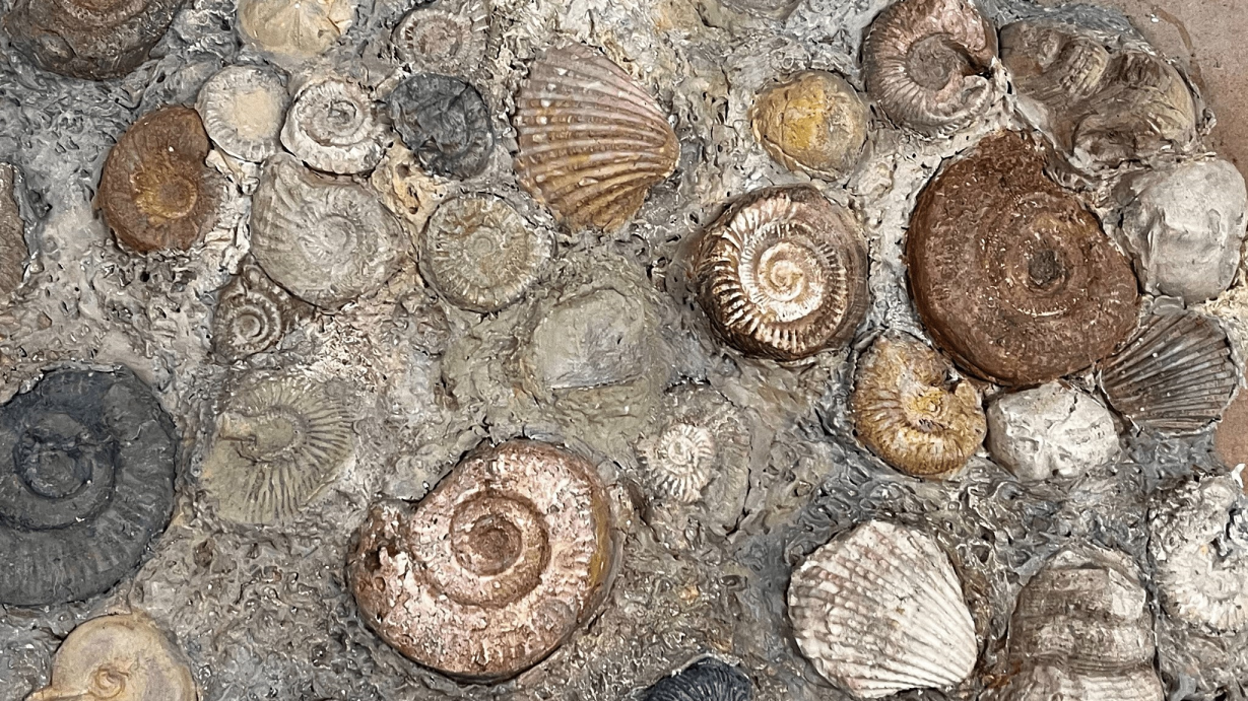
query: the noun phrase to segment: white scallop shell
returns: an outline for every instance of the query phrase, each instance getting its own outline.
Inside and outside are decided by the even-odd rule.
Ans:
[[[304,87],[294,99],[281,132],[281,141],[288,149],[310,166],[319,170],[340,174],[353,174],[372,170],[383,156],[385,128],[377,119],[372,100],[366,92],[357,85],[339,79],[329,79]]]
[[[234,65],[224,68],[209,79],[200,90],[196,106],[208,136],[222,150],[235,157],[254,162],[261,162],[276,152],[278,147],[278,135],[289,100],[288,95],[279,76],[275,72],[255,66]]]

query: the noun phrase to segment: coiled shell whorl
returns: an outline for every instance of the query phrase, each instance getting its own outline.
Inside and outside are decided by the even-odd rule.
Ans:
[[[471,73],[480,62],[486,50],[490,15],[489,3],[485,0],[468,0],[456,11],[443,6],[418,8],[409,11],[395,27],[392,37],[392,47],[398,60],[410,68],[444,74]]]
[[[381,161],[385,128],[377,121],[371,97],[359,85],[336,79],[327,79],[302,88],[288,111],[281,133],[281,141],[288,149],[311,167],[332,173],[351,174],[369,171]]]
[[[277,152],[279,135],[289,100],[285,86],[276,72],[255,66],[233,65],[222,69],[207,81],[199,92],[196,107],[209,137],[223,151],[233,156],[253,162],[260,163]]]
[[[12,40],[14,49],[33,61],[42,69],[77,78],[100,80],[123,76],[131,72],[147,59],[150,51],[164,35],[182,5],[182,0],[18,0],[4,19],[4,26]]]
[[[222,289],[213,319],[212,334],[214,352],[228,360],[239,360],[274,348],[291,329],[297,316],[299,303],[275,284],[255,264],[246,264],[235,279]]]

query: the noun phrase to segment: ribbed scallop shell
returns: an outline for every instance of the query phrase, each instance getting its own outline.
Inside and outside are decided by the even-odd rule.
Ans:
[[[1130,344],[1103,364],[1100,373],[1100,384],[1113,408],[1141,427],[1171,434],[1188,434],[1201,431],[1220,418],[1230,403],[1239,381],[1238,371],[1231,357],[1231,346],[1225,332],[1215,321],[1202,315],[1187,312],[1172,314],[1155,314],[1147,318]]]
[[[225,68],[209,79],[200,90],[196,106],[209,138],[221,149],[232,156],[254,162],[262,162],[278,150],[278,137],[289,100],[286,89],[277,73],[255,66],[232,65]]]
[[[824,677],[863,698],[880,698],[908,689],[955,687],[970,675],[977,659],[978,647],[974,623],[962,594],[961,585],[948,558],[934,540],[918,531],[883,521],[870,521],[814,551],[793,574],[788,594],[789,614],[799,648]]]
[[[621,69],[597,50],[578,44],[549,49],[532,63],[529,75],[516,96],[515,126],[519,136],[519,147],[514,160],[520,184],[540,202],[549,207],[561,222],[574,230],[592,227],[611,231],[625,225],[640,208],[650,188],[674,172],[679,152],[677,139],[657,101]]]
[[[487,0],[467,0],[457,11],[443,6],[418,8],[407,13],[395,28],[392,37],[392,46],[397,58],[409,68],[447,74],[468,74],[480,63],[486,48],[490,14]]]
[[[371,170],[382,159],[385,128],[376,118],[372,98],[357,85],[342,80],[328,79],[305,87],[299,92],[287,113],[280,137],[284,146],[310,166],[319,170],[341,174],[354,174]]]
[[[751,680],[737,668],[708,657],[697,661],[675,674],[661,680],[648,689],[643,701],[750,701],[752,697]]]

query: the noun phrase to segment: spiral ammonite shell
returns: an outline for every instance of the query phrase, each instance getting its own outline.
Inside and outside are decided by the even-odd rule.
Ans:
[[[148,387],[126,369],[108,372],[67,369],[48,372],[33,389],[0,406],[0,604],[36,606],[81,600],[109,589],[137,567],[151,540],[165,529],[173,510],[176,439],[172,422]]]
[[[392,38],[392,46],[397,58],[409,67],[440,73],[468,72],[476,67],[486,50],[490,14],[488,4],[480,0],[469,0],[456,12],[443,7],[414,9],[407,13],[395,28]]]
[[[985,379],[1012,386],[1043,383],[1086,368],[1113,352],[1134,330],[1139,300],[1136,278],[1126,257],[1106,236],[1095,217],[1073,196],[1044,176],[1045,154],[1021,135],[1008,132],[984,139],[969,155],[947,165],[921,193],[912,216],[906,248],[910,287],[919,315],[936,344],[970,372]]]
[[[370,170],[379,163],[383,154],[384,126],[376,119],[372,98],[357,85],[341,80],[329,79],[304,87],[297,95],[288,112],[280,135],[283,145],[310,166],[319,170],[341,174],[354,174]]]
[[[488,107],[477,89],[469,83],[453,77],[429,73],[413,75],[399,85],[388,98],[391,117],[395,127],[405,145],[416,154],[422,168],[434,174],[450,178],[467,179],[482,173],[487,166],[495,144],[495,138]]]
[[[715,329],[727,343],[748,355],[788,361],[801,359],[848,342],[864,316],[868,305],[866,245],[857,222],[847,210],[826,200],[815,188],[799,186],[762,189],[748,194],[729,207],[704,234],[693,266],[699,301]]]
[[[255,66],[233,65],[221,70],[208,80],[200,90],[196,105],[208,136],[221,150],[235,157],[258,163],[277,153],[279,133],[289,100],[285,86],[276,72]]]
[[[866,141],[869,115],[866,105],[850,85],[839,76],[821,71],[808,71],[771,88],[758,97],[750,113],[754,136],[773,158],[792,170],[830,177],[838,177],[853,169]]]
[[[274,348],[292,327],[297,315],[298,302],[267,278],[257,265],[247,264],[240,272],[221,292],[212,325],[214,351],[229,360],[239,360]]]
[[[182,0],[18,0],[3,21],[15,49],[45,70],[73,77],[96,80],[118,77],[131,72],[147,59],[150,50],[164,35],[182,4]]]
[[[96,203],[119,241],[140,252],[168,249],[187,249],[215,224],[221,194],[219,181],[204,163],[210,148],[208,138],[198,114],[191,108],[176,106],[159,109],[139,119],[122,136],[109,153],[102,172]]]
[[[374,504],[348,559],[349,582],[365,622],[387,643],[418,663],[460,679],[488,682],[504,681],[539,662],[565,641],[591,614],[605,594],[614,559],[611,509],[595,467],[584,459],[548,444],[526,440],[513,440],[468,456],[417,505],[392,500]]]

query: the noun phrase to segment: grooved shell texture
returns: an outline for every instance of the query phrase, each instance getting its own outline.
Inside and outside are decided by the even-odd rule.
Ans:
[[[751,683],[748,677],[733,667],[713,658],[705,658],[694,663],[677,673],[661,680],[647,690],[643,701],[750,701],[752,697]]]
[[[277,73],[270,70],[253,66],[234,65],[224,68],[207,81],[199,92],[196,107],[208,136],[221,150],[235,157],[260,163],[278,151],[278,137],[289,100],[286,89]]]

